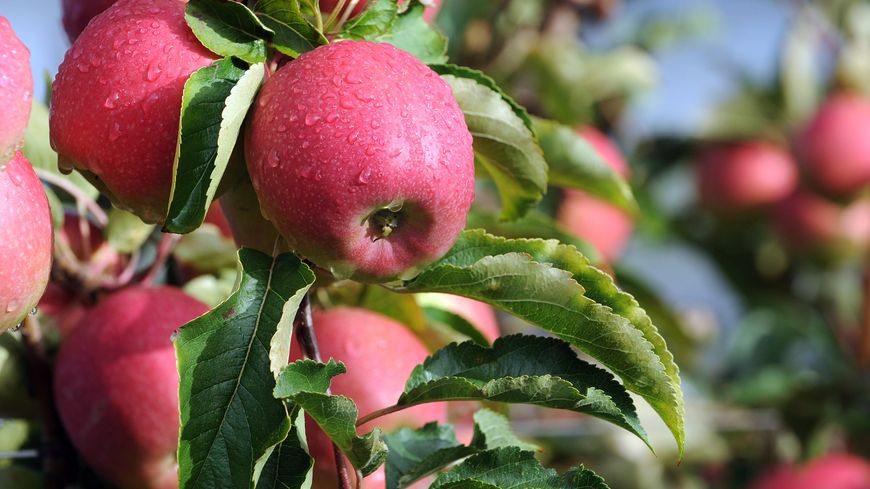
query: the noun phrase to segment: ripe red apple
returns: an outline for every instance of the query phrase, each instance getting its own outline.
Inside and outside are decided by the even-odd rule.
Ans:
[[[566,230],[587,241],[596,248],[607,262],[613,262],[619,258],[633,230],[632,218],[623,210],[580,191],[566,189],[565,198],[559,209],[557,219]],[[586,126],[577,131],[590,143],[606,163],[624,178],[629,176],[629,167],[619,149],[610,139],[595,128]]]
[[[358,308],[340,307],[323,311],[315,309],[313,316],[314,327],[323,360],[331,358],[346,363],[347,373],[334,378],[331,385],[333,393],[347,396],[354,400],[362,415],[393,405],[398,399],[413,368],[428,356],[428,351],[420,341],[402,325],[382,315]],[[377,425],[389,432],[404,426],[418,427],[430,421],[447,421],[446,407],[442,402],[421,405],[382,417],[362,426],[359,431],[365,434]],[[314,487],[318,489],[336,488],[337,482],[331,444],[318,426],[309,420],[306,427],[310,452],[315,459]],[[367,478],[365,488],[384,488],[383,468]],[[294,360],[301,357],[298,345],[294,339],[291,356]]]
[[[432,23],[436,17],[441,7],[442,0],[431,0],[426,8],[424,12],[424,18],[427,22]],[[319,4],[322,11],[325,12],[332,12],[336,7],[338,3],[338,0],[321,0]],[[367,0],[359,0],[352,12],[351,16],[355,16],[361,13],[365,8],[367,4]],[[350,3],[351,0],[347,0],[344,4],[346,8]],[[400,0],[399,4],[406,3]]]
[[[870,246],[870,200],[865,199],[858,200],[844,207],[806,191],[799,191],[780,202],[775,208],[773,216],[775,229],[783,241],[793,248],[812,251],[843,247],[863,249]]]
[[[73,443],[86,462],[101,476],[123,489],[170,489],[178,487],[176,461],[179,426],[178,403],[178,376],[174,349],[170,337],[176,329],[207,311],[207,307],[176,289],[164,287],[155,289],[137,288],[126,289],[108,297],[89,312],[62,345],[55,369],[54,394],[60,417]]]
[[[796,146],[800,156],[808,172],[822,189],[834,195],[850,195],[870,186],[870,140],[867,136],[867,129],[870,125],[870,102],[858,95],[839,93],[831,96],[822,104],[804,129],[797,137]]]
[[[28,121],[32,102],[33,84],[30,63],[30,53],[27,47],[18,39],[9,22],[5,17],[0,16],[0,107],[2,107],[3,121],[0,125],[0,166],[13,158],[16,150],[21,146]]]
[[[92,21],[73,44],[60,67],[53,88],[50,118],[51,143],[57,152],[61,167],[79,170],[119,206],[130,210],[147,222],[160,222],[165,216],[169,198],[183,86],[192,72],[209,64],[217,58],[199,43],[184,20],[185,0],[120,0]]]
[[[118,0],[62,0],[63,19],[62,20],[64,28],[70,41],[74,42],[91,20],[114,4]]]
[[[322,46],[283,66],[262,86],[247,132],[247,166],[263,212],[298,253],[339,277],[379,283],[411,274],[445,254],[463,228],[474,194],[473,141],[449,85],[412,55],[388,45],[363,41],[345,41]]]
[[[736,213],[751,210],[776,203],[792,193],[798,185],[799,175],[797,166],[789,154],[775,145],[761,141],[747,141],[738,143],[716,145],[705,149],[700,155],[697,170],[698,187],[701,200],[708,206],[721,212]]]
[[[0,333],[19,324],[38,302],[46,287],[51,266],[52,242],[52,225],[48,201],[40,181],[33,169],[19,150],[11,160],[0,164]]]
[[[847,454],[833,454],[816,459],[804,467],[784,466],[776,469],[752,485],[752,489],[870,489],[870,464],[861,458]]]

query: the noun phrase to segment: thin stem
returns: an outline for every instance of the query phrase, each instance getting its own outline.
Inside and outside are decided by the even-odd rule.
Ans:
[[[861,351],[859,357],[862,365],[866,367],[870,366],[870,265],[868,265],[865,271],[864,298],[865,296],[864,305],[862,331],[863,338],[861,344]]]
[[[336,26],[336,30],[340,30],[344,25],[350,17],[353,11],[356,7],[360,0],[350,0],[350,1],[347,7],[344,11],[339,21]]]
[[[141,282],[142,286],[148,286],[152,285],[161,269],[165,264],[175,246],[182,236],[176,234],[164,233],[158,246],[157,255],[154,260],[145,276],[143,278]]]
[[[368,422],[386,415],[406,409],[412,407],[412,405],[393,405],[383,409],[377,410],[359,418],[356,425],[358,427]]]
[[[331,29],[342,11],[345,4],[346,0],[338,0],[335,7],[331,12],[325,23],[325,29]]]
[[[300,305],[300,308],[294,321],[294,326],[299,344],[305,357],[316,361],[320,363],[322,360],[313,326],[313,320],[309,293],[306,293]],[[347,464],[344,455],[334,442],[333,449],[339,489],[351,489]],[[331,391],[327,390],[327,394]]]
[[[78,202],[84,204],[94,217],[100,227],[105,227],[108,222],[108,217],[104,210],[91,198],[75,185],[68,180],[46,170],[38,168],[33,168],[39,178],[44,181],[61,189],[71,196]]]

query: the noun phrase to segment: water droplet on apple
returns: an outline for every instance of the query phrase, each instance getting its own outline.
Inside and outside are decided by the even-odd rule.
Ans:
[[[304,122],[306,126],[312,126],[318,122],[321,118],[319,115],[311,113],[307,113],[309,114],[306,114]]]
[[[380,127],[381,125],[381,123],[377,120],[372,120],[370,124],[373,129],[376,129]]]
[[[330,113],[325,119],[327,123],[332,123],[336,121],[339,117],[339,114],[337,113]]]
[[[344,79],[347,83],[352,84],[358,84],[362,82],[362,78],[357,73],[353,72],[350,72],[345,75]]]
[[[18,304],[14,301],[11,301],[7,303],[7,304],[5,312],[10,313],[14,311],[18,308]]]
[[[76,65],[78,70],[83,73],[85,73],[89,71],[90,67],[88,63],[81,62]]]
[[[341,82],[341,77],[338,75],[336,75],[332,77],[332,82],[336,87],[340,87],[342,83]]]
[[[118,101],[120,97],[120,95],[118,92],[114,92],[105,99],[104,103],[104,107],[111,109],[115,108]]]
[[[17,172],[10,172],[10,178],[13,184],[20,187],[23,182],[23,178],[21,174]]]
[[[370,146],[366,148],[365,153],[367,156],[371,156],[375,154],[378,150],[379,149],[373,146]]]
[[[370,167],[367,167],[361,171],[358,175],[356,181],[357,185],[364,185],[368,184],[371,177],[372,171]]]
[[[155,104],[159,101],[160,97],[159,92],[156,91],[151,94],[143,101],[142,106],[143,111],[147,113],[151,111]]]
[[[307,149],[310,145],[310,141],[306,140],[302,142],[301,146],[303,149]]]
[[[287,131],[287,127],[285,124],[281,124],[276,127],[276,131],[280,133],[283,133]]]
[[[375,95],[366,90],[361,88],[354,92],[354,96],[359,100],[366,103],[371,101],[375,99]]]
[[[34,316],[38,313],[38,309],[37,307],[33,307],[29,313],[30,316]]]
[[[146,74],[146,80],[150,82],[155,81],[159,77],[162,72],[162,69],[160,65],[158,60],[152,60],[147,69]]]
[[[121,133],[121,129],[119,123],[115,122],[110,129],[108,137],[110,141],[115,141],[119,138]]]
[[[356,105],[354,101],[349,97],[346,96],[341,98],[339,105],[343,108],[348,109],[355,109]]]
[[[347,142],[352,144],[358,140],[360,134],[359,130],[353,130],[348,134],[347,138]]]
[[[267,162],[268,166],[272,168],[276,168],[280,163],[280,158],[278,154],[277,150],[273,150],[269,155]]]

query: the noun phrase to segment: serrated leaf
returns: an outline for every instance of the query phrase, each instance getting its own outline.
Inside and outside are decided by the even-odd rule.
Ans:
[[[365,475],[369,475],[382,465],[387,456],[387,450],[379,427],[364,436],[358,436],[356,432],[356,422],[359,410],[350,398],[326,393],[332,378],[346,372],[345,366],[330,359],[325,365],[311,360],[300,360],[289,364],[280,373],[274,392],[276,398],[291,400],[305,411],[346,456],[351,463]]]
[[[422,428],[415,430],[404,428],[385,437],[389,451],[385,468],[387,489],[401,489],[407,487],[418,480],[456,461],[481,451],[477,447],[461,445],[457,440],[452,426],[433,423],[425,424]]]
[[[358,40],[367,40],[374,41],[386,35],[391,29],[398,19],[398,8],[395,0],[370,0],[366,8],[363,13],[345,23],[339,37],[343,39]]]
[[[632,401],[623,387],[607,372],[579,359],[567,343],[557,339],[535,336],[515,335],[498,338],[490,349],[469,342],[449,345],[429,357],[414,369],[397,404],[402,407],[431,402],[458,400],[484,400],[498,402],[531,404],[589,414],[611,422],[635,434],[648,443],[646,434],[640,424]]]
[[[450,311],[434,306],[428,306],[424,305],[422,309],[429,324],[439,324],[447,327],[451,330],[464,336],[470,339],[477,344],[486,347],[490,345],[488,340],[476,327],[463,317]]]
[[[258,0],[252,9],[263,24],[276,33],[271,41],[271,45],[280,52],[294,58],[305,52],[312,50],[317,47],[328,43],[327,38],[306,19],[301,10],[298,0]]]
[[[521,217],[538,202],[546,191],[547,181],[547,165],[534,134],[499,93],[473,79],[448,74],[441,76],[451,87],[457,101],[465,116],[465,121],[474,139],[474,148],[477,161],[482,165],[498,187],[502,203],[501,219],[512,220]]]
[[[552,333],[584,351],[619,376],[627,388],[645,398],[658,413],[672,432],[681,453],[684,445],[684,409],[678,369],[666,345],[649,318],[632,297],[617,288],[609,275],[595,268],[573,247],[549,240],[499,238],[478,230],[464,231],[452,249],[440,260],[414,279],[405,283],[401,290],[408,292],[446,292],[480,300],[501,308]]]
[[[254,13],[243,4],[230,0],[190,0],[186,7],[185,18],[193,33],[206,48],[221,56],[238,58],[250,64],[262,63],[266,61],[266,40],[271,40],[275,33],[261,22]]]
[[[407,10],[400,14],[390,30],[382,40],[417,57],[420,61],[427,64],[434,63],[444,63],[447,59],[447,38],[431,24],[424,20],[425,6],[416,0],[412,0]]]
[[[451,64],[434,64],[430,63],[430,68],[440,75],[451,75],[460,78],[464,78],[472,80],[482,85],[499,94],[503,100],[507,103],[528,129],[534,131],[532,121],[526,109],[503,91],[493,79],[481,71],[459,65]]]
[[[517,437],[511,428],[508,418],[503,415],[489,409],[481,408],[473,415],[474,423],[474,438],[471,445],[477,445],[489,448],[518,447],[524,450],[535,451],[539,450],[539,447],[533,444],[522,441]]]
[[[256,484],[256,489],[295,489],[310,488],[311,484],[314,462],[306,449],[306,442],[304,417],[301,410],[297,409],[298,413],[292,416],[293,423],[287,438],[274,448],[262,468]]]
[[[187,233],[197,228],[203,221],[234,150],[241,126],[265,73],[264,64],[256,64],[246,69],[241,63],[231,58],[223,58],[193,73],[185,84],[182,100],[178,145],[176,151],[169,207],[165,225],[166,230],[177,233]]]
[[[533,118],[534,127],[549,168],[549,184],[581,190],[634,214],[638,212],[637,204],[630,188],[623,178],[612,169],[586,140],[573,129],[558,123],[538,118]]]
[[[108,216],[108,222],[105,231],[106,240],[112,248],[121,253],[130,253],[140,248],[150,236],[155,226],[151,224],[144,223],[139,217],[129,212],[116,208],[112,208]]]
[[[533,452],[525,451],[515,447],[491,449],[472,456],[451,470],[438,476],[429,489],[448,489],[490,487],[498,488],[531,489],[609,489],[602,479],[586,468],[574,468],[561,476],[553,469],[544,468],[535,458]]]
[[[284,337],[289,344],[289,334],[285,331],[295,315],[302,298],[314,281],[314,273],[293,254],[286,253],[275,258],[251,249],[243,248],[239,253],[243,274],[238,290],[225,302],[210,312],[182,327],[175,340],[180,378],[179,394],[181,425],[178,453],[180,488],[237,488],[251,486],[256,464],[273,447],[285,439],[291,429],[285,405],[271,396],[276,380],[269,372],[272,366],[271,343],[275,337]]]

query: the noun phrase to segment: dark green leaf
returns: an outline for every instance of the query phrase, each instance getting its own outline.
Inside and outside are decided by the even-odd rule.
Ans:
[[[301,410],[297,409],[293,416],[294,422],[286,439],[279,444],[275,446],[264,465],[257,480],[256,489],[302,489],[308,474],[313,470],[313,460],[305,449],[304,417]]]
[[[386,489],[400,489],[408,486],[418,480],[456,461],[478,452],[479,448],[460,444],[457,440],[452,426],[439,424],[432,422],[416,430],[405,428],[386,436],[386,441],[389,451],[386,463]]]
[[[347,397],[330,395],[326,393],[332,377],[346,372],[344,365],[331,360],[326,364],[318,363],[311,360],[299,360],[288,365],[282,370],[274,391],[274,397],[291,400],[303,409],[320,427],[324,432],[344,453],[355,467],[367,475],[375,471],[386,459],[387,449],[382,437],[381,431],[377,428],[367,435],[358,436],[355,427],[358,414],[357,408],[353,401]]]
[[[441,77],[452,87],[454,95],[465,116],[466,123],[474,139],[474,147],[477,159],[498,187],[502,202],[501,219],[513,220],[523,216],[542,198],[547,186],[547,165],[534,134],[501,94],[475,79],[446,74]]]
[[[288,348],[274,348],[273,343],[289,344],[293,318],[304,295],[315,280],[313,272],[294,255],[287,253],[274,258],[254,250],[243,248],[239,253],[243,274],[239,288],[228,300],[210,312],[182,327],[175,340],[180,378],[179,392],[181,425],[178,455],[181,488],[237,488],[251,486],[257,462],[286,437],[291,427],[284,404],[272,396],[275,380],[276,364],[286,363]]]
[[[612,169],[586,140],[573,129],[552,121],[536,118],[533,122],[549,168],[549,184],[578,189],[624,209],[631,213],[637,213],[638,207],[630,188],[623,178]]]
[[[481,408],[474,415],[475,434],[471,445],[489,448],[518,447],[524,450],[535,451],[539,450],[539,447],[533,444],[522,441],[515,435],[510,426],[510,422],[507,417],[489,409]]]
[[[608,489],[603,480],[592,472],[583,468],[573,469],[562,475],[557,474],[555,470],[543,467],[535,458],[534,453],[514,447],[489,450],[472,456],[451,470],[440,475],[430,487],[430,489],[486,488],[539,489]]]
[[[319,31],[304,17],[298,0],[258,0],[253,8],[257,16],[263,24],[275,33],[271,43],[274,48],[283,53],[294,58],[305,52],[312,50],[317,47],[328,43],[326,37]]]
[[[224,58],[193,73],[185,84],[182,100],[182,109],[179,131],[179,142],[175,157],[173,182],[168,213],[165,223],[165,230],[177,233],[186,233],[194,230],[202,223],[233,153],[241,126],[264,75],[264,64],[257,64],[246,69],[231,58]]]
[[[408,9],[398,16],[397,20],[383,40],[413,55],[424,63],[442,63],[446,61],[447,43],[447,38],[424,19],[425,6],[416,0],[412,0]]]
[[[407,292],[441,292],[457,294],[492,304],[555,334],[590,355],[619,376],[628,389],[644,397],[661,416],[674,435],[681,453],[684,443],[684,410],[678,369],[665,343],[647,315],[631,296],[618,290],[609,275],[595,268],[573,247],[550,241],[531,239],[510,240],[489,235],[479,230],[464,231],[452,249],[440,260],[414,279],[405,283],[402,289]]]
[[[403,406],[432,402],[455,400],[484,400],[497,402],[530,404],[585,413],[602,418],[626,429],[647,442],[646,435],[637,417],[633,403],[624,388],[606,371],[580,360],[568,344],[557,339],[534,336],[513,335],[497,339],[490,350],[470,342],[449,345],[435,353],[413,371],[397,404]]]
[[[266,61],[266,40],[271,40],[275,33],[264,25],[243,3],[238,3],[232,0],[190,0],[186,6],[185,18],[193,33],[206,48],[221,56],[232,56],[245,61],[250,64],[262,63]]]
[[[363,13],[347,22],[344,26],[342,31],[338,37],[345,39],[368,40],[373,41],[385,36],[391,29],[398,18],[397,7],[396,0],[371,0]]]

